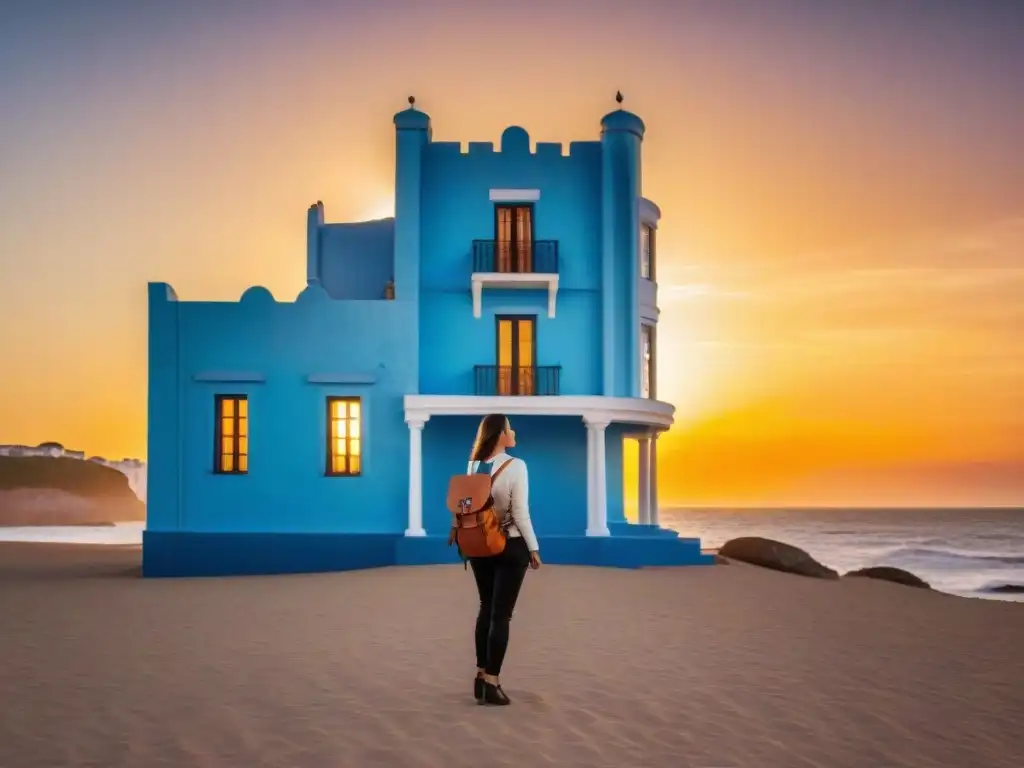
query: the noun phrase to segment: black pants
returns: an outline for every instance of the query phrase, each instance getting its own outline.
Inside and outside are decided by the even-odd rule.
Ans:
[[[529,564],[529,553],[525,541],[520,537],[509,537],[504,551],[499,555],[483,558],[471,558],[470,563],[479,593],[480,607],[475,630],[475,645],[478,668],[484,669],[486,674],[499,676],[508,645],[510,620]]]

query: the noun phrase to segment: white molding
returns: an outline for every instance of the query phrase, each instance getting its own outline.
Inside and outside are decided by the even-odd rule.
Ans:
[[[642,197],[639,200],[639,217],[642,224],[646,224],[656,229],[661,217],[661,212],[659,207],[652,201]]]
[[[656,280],[642,277],[639,273],[639,262],[636,267],[638,272],[636,302],[641,334],[643,324],[651,325],[656,328],[660,314],[657,304],[658,287]],[[656,232],[661,215],[660,208],[652,201],[641,196],[638,200],[638,216],[640,224],[636,232],[638,255],[642,246],[642,229],[647,226]],[[652,262],[652,272],[657,277],[658,261],[657,239],[655,239],[655,251]],[[641,358],[637,384],[638,391],[642,391],[643,363]],[[652,350],[655,360],[655,369],[657,366],[656,351]],[[642,350],[642,341],[639,346]]]
[[[641,321],[645,321],[652,324],[657,324],[660,312],[657,306],[657,283],[647,278],[640,277],[638,280],[638,302]]]
[[[556,318],[556,302],[560,276],[556,273],[512,273],[490,272],[476,272],[471,275],[471,286],[473,306],[473,317],[479,319],[482,315],[482,295],[484,287],[510,289],[548,289],[548,318],[552,319]]]
[[[608,424],[619,422],[648,426],[658,430],[668,429],[674,421],[674,405],[653,399],[592,396],[479,396],[457,395],[404,395],[405,418],[407,422],[425,421],[433,416],[456,415],[485,415],[491,413],[502,413],[510,416],[525,415],[579,416],[588,424]]]
[[[490,201],[495,202],[534,202],[539,200],[540,196],[540,189],[512,189],[504,188],[502,189],[490,189],[489,194]]]

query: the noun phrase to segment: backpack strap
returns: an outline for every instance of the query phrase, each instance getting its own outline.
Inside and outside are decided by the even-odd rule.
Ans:
[[[513,523],[512,512],[512,500],[510,492],[508,509],[507,507],[499,523],[503,531],[507,532]],[[513,458],[508,458],[491,477],[491,488],[500,475],[514,460]]]
[[[502,473],[514,460],[513,458],[510,458],[502,464],[501,464],[495,473],[491,477],[491,485],[495,482]]]

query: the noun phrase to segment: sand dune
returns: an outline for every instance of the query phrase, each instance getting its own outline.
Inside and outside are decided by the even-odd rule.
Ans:
[[[507,709],[476,707],[470,697],[472,658],[470,630],[475,609],[472,578],[459,567],[410,568],[289,577],[159,581],[137,579],[138,550],[42,545],[0,545],[0,693],[6,705],[0,723],[0,767],[80,766],[332,767],[583,766],[706,768],[1016,767],[1024,763],[1024,653],[1024,608],[1019,604],[972,600],[867,580],[827,582],[742,566],[630,571],[548,567],[529,575],[513,625],[513,642],[503,681],[515,704]]]

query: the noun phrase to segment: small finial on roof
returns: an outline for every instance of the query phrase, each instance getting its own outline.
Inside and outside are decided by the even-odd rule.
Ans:
[[[620,104],[621,105],[624,99],[623,95],[622,95],[621,91],[617,91],[615,97],[616,102]]]
[[[407,99],[410,106],[410,109],[413,109],[415,104],[415,97],[411,95]]]

